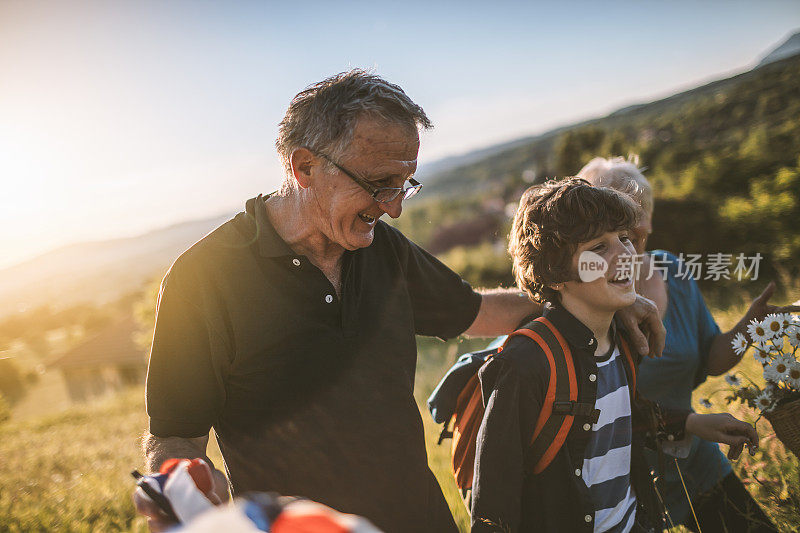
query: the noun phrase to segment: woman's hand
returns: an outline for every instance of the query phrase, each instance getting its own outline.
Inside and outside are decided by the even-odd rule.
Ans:
[[[769,314],[774,313],[783,313],[796,312],[800,311],[800,305],[776,306],[768,304],[769,300],[775,292],[776,286],[775,282],[771,281],[760,295],[754,299],[745,315],[739,323],[745,326],[752,320],[755,319],[760,321]]]
[[[756,429],[751,425],[737,419],[728,413],[706,414],[691,413],[686,420],[686,431],[708,441],[728,444],[730,448],[727,455],[729,459],[737,459],[740,455],[745,444],[749,445],[751,455],[757,449],[759,440]]]
[[[712,341],[707,358],[706,369],[710,375],[720,375],[728,371],[738,364],[743,354],[737,354],[731,344],[736,334],[741,333],[746,335],[747,327],[752,319],[761,320],[770,313],[800,312],[800,305],[776,306],[767,303],[774,293],[776,286],[774,281],[769,283],[762,293],[754,299],[744,316],[740,320],[730,331],[717,335]]]

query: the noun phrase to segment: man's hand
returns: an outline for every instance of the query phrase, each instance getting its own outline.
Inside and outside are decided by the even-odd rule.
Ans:
[[[665,344],[666,332],[654,302],[638,294],[637,299],[631,306],[617,311],[616,315],[628,332],[635,349],[638,353],[652,357],[661,357]]]
[[[149,529],[155,533],[163,532],[179,524],[167,516],[159,507],[141,488],[137,488],[133,495],[133,499],[137,513],[147,517]],[[216,470],[212,474],[209,470],[210,487],[202,493],[213,505],[220,505],[222,502],[217,494],[215,478],[222,474]]]
[[[751,455],[757,449],[759,441],[756,429],[751,425],[737,419],[728,413],[706,414],[691,413],[686,420],[686,431],[710,442],[717,442],[729,445],[728,459],[737,459],[741,454],[744,444],[749,444]]]
[[[158,533],[163,532],[177,525],[177,523],[169,519],[149,497],[144,493],[142,489],[137,488],[133,496],[133,500],[137,513],[146,517],[149,529],[154,533]]]
[[[213,465],[206,455],[209,436],[193,438],[169,437],[159,437],[146,433],[143,438],[143,449],[145,457],[145,466],[149,472],[158,472],[161,466],[168,458],[201,458],[209,465]],[[161,532],[175,526],[158,507],[154,502],[147,498],[141,489],[137,488],[133,498],[138,513],[147,517],[150,529],[154,532]],[[217,505],[229,499],[228,484],[225,475],[215,468],[211,468],[212,488],[206,496],[213,504]]]

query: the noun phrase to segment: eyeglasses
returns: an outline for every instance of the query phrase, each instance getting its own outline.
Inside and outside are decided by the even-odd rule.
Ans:
[[[367,181],[360,178],[343,167],[321,152],[317,154],[332,164],[340,171],[346,175],[367,192],[368,192],[373,199],[381,203],[388,203],[393,201],[402,193],[402,200],[407,200],[416,195],[422,187],[422,184],[412,178],[408,179],[409,187],[405,188],[399,187],[383,187],[377,188],[373,186]]]

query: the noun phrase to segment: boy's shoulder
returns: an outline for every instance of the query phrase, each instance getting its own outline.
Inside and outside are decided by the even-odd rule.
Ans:
[[[526,389],[532,394],[542,400],[549,381],[550,371],[549,363],[545,353],[539,345],[530,338],[520,335],[515,335],[508,339],[499,353],[488,360],[479,370],[480,381],[485,397],[491,389],[503,389],[510,387]]]
[[[524,334],[517,334],[509,337],[500,352],[493,358],[499,363],[524,378],[543,376],[550,377],[550,364],[546,352],[540,344]],[[526,325],[523,329],[540,329],[533,325]],[[556,345],[551,348],[561,351]]]

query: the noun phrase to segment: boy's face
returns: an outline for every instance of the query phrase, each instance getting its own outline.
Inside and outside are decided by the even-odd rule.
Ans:
[[[573,272],[577,273],[579,260],[583,252],[590,251],[602,258],[608,266],[604,274],[591,281],[583,282],[575,275],[576,281],[564,282],[558,289],[562,303],[568,306],[578,306],[587,310],[602,312],[613,312],[633,304],[636,298],[632,274],[631,261],[636,252],[631,241],[629,230],[620,230],[607,233],[579,245],[572,259]],[[620,258],[628,255],[627,268],[618,268],[622,262]]]

